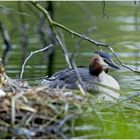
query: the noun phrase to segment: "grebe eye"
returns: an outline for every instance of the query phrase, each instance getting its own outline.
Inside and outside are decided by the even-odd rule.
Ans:
[[[105,60],[104,58],[104,62],[107,62],[106,58]]]
[[[97,61],[99,59],[96,58],[93,60]]]

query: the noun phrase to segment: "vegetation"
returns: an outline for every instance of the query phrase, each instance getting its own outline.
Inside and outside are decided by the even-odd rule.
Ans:
[[[139,110],[140,112],[138,94],[122,99],[121,99],[116,102],[110,102],[98,100],[92,95],[90,93],[87,95],[81,95],[80,91],[75,91],[64,89],[50,89],[46,87],[29,87],[27,83],[22,81],[13,80],[8,77],[4,72],[1,77],[6,80],[2,84],[2,88],[6,93],[6,97],[1,97],[0,114],[0,124],[1,138],[139,138]]]
[[[32,76],[33,70],[30,74],[26,75],[25,66],[27,71],[29,70],[27,66],[27,60],[30,67],[29,59],[39,52],[42,54],[44,50],[47,52],[44,56],[49,56],[50,64],[54,65],[53,55],[55,54],[57,49],[62,50],[65,60],[69,67],[76,67],[75,60],[75,56],[80,49],[83,40],[90,43],[93,47],[97,46],[98,49],[106,49],[113,53],[122,66],[129,69],[137,76],[139,76],[139,70],[131,68],[130,66],[125,65],[115,52],[113,47],[109,44],[96,41],[88,36],[88,33],[83,35],[73,30],[62,24],[55,22],[51,4],[50,3],[45,7],[41,1],[42,6],[38,3],[33,1],[31,2],[25,2],[23,7],[22,2],[17,2],[18,9],[14,8],[12,9],[1,5],[0,7],[3,12],[0,27],[3,41],[5,45],[5,50],[2,54],[3,62],[6,70],[8,67],[8,54],[12,47],[12,43],[20,39],[21,53],[21,61],[17,60],[16,63],[21,65],[20,69],[21,69],[20,75],[17,79],[9,77],[10,73],[4,69],[2,63],[0,63],[0,85],[1,87],[0,92],[4,92],[5,96],[0,97],[0,138],[139,138],[140,124],[139,116],[140,114],[140,108],[139,104],[140,100],[139,95],[140,97],[139,89],[135,88],[136,92],[130,95],[128,89],[125,94],[125,89],[121,90],[121,98],[115,102],[108,102],[97,100],[93,94],[89,93],[85,95],[82,90],[55,89],[51,89],[44,87],[35,86],[29,86],[28,80],[23,78],[26,77]],[[79,38],[77,45],[73,50],[74,50],[70,58],[66,44],[65,43],[65,36],[72,36],[74,41],[76,36]],[[35,21],[38,21],[37,34],[33,34],[30,29],[28,32],[28,24],[32,25],[36,23]],[[33,48],[36,43],[30,43],[37,40],[38,37],[40,41],[37,46],[44,46],[43,49]],[[109,17],[105,10],[106,10],[106,3],[103,1],[103,17]],[[10,22],[6,22],[6,14],[11,17]],[[71,34],[67,35],[56,28],[61,29]],[[16,18],[10,16],[12,12],[17,14]],[[36,64],[38,58],[34,58],[32,65]],[[20,33],[16,30],[20,25]],[[44,57],[40,56],[41,64]],[[17,21],[11,26],[12,21]],[[11,33],[16,38],[12,38]],[[45,76],[44,72],[40,76]],[[27,51],[31,52],[29,56]],[[39,68],[39,75],[41,72],[40,68]],[[7,28],[8,26],[8,33],[6,33]],[[51,74],[50,70],[47,75]],[[30,44],[31,48],[27,48]],[[51,53],[47,53],[48,49]],[[34,82],[33,78],[30,82]],[[1,3],[6,5],[6,2]],[[49,64],[47,68],[51,67]],[[137,83],[140,82],[138,78]],[[30,28],[34,28],[31,25]],[[19,33],[21,37],[18,37]],[[33,49],[37,49],[34,52]],[[15,26],[14,24],[19,23]]]

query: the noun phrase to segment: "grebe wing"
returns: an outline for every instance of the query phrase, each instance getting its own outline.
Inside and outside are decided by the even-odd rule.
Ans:
[[[41,86],[47,86],[51,88],[55,88],[57,87],[61,88],[64,87],[70,89],[74,89],[78,88],[76,82],[78,81],[77,78],[76,74],[74,70],[75,69],[73,69],[67,68],[69,69],[65,69],[55,73],[49,78],[48,78],[43,81],[42,80]],[[95,76],[90,75],[89,70],[85,68],[78,67],[77,70],[78,73],[82,80],[84,85],[85,85],[85,89],[90,89],[95,88],[93,83],[96,78]]]

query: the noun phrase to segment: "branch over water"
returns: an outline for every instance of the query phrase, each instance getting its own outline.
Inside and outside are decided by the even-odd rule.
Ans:
[[[63,25],[52,20],[50,16],[49,15],[48,11],[45,9],[39,4],[38,3],[38,2],[33,0],[31,1],[30,1],[34,6],[42,12],[43,12],[43,13],[46,17],[48,21],[50,26],[54,32],[55,33],[53,26],[54,27],[58,27],[64,30],[69,33],[73,36],[76,36],[85,40],[95,45],[99,46],[103,46],[109,49],[117,59],[123,67],[124,67],[136,73],[140,74],[140,71],[135,70],[128,66],[124,64],[121,60],[116,54],[112,48],[111,49],[110,44],[106,44],[99,42],[87,37],[87,36],[82,35],[68,28]],[[57,36],[56,37],[57,39]]]
[[[24,71],[25,66],[30,57],[35,54],[39,52],[45,51],[46,50],[53,46],[53,44],[51,44],[49,45],[44,48],[31,52],[30,54],[25,60],[22,66],[21,74],[20,75],[20,79],[22,79]]]
[[[80,38],[82,38],[87,41],[98,46],[102,46],[106,47],[110,45],[108,44],[106,44],[99,42],[87,37],[87,36],[82,35],[70,29],[63,25],[52,20],[47,10],[45,9],[39,4],[35,1],[30,1],[34,6],[42,12],[43,12],[43,13],[46,17],[51,27],[55,26],[60,28],[71,34],[72,36],[76,36]]]

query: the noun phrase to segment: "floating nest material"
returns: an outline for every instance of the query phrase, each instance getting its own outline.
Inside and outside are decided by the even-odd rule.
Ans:
[[[0,103],[0,138],[67,138],[65,134],[69,131],[70,128],[67,122],[71,121],[73,119],[75,112],[77,108],[79,109],[84,101],[85,101],[85,98],[77,92],[75,91],[69,91],[65,89],[51,89],[44,87],[30,87],[26,81],[16,80],[14,80],[8,77],[3,68],[2,63],[0,63]]]
[[[6,134],[8,131],[12,132],[7,134],[7,137],[10,138],[14,136],[17,138],[32,138],[36,137],[36,138],[44,135],[46,139],[47,138],[62,138],[64,132],[62,133],[61,131],[68,131],[66,130],[60,130],[64,128],[65,122],[72,118],[73,117],[69,114],[73,114],[76,108],[77,108],[81,105],[81,101],[83,101],[82,97],[78,95],[75,95],[71,92],[59,90],[53,90],[45,88],[39,87],[37,88],[30,88],[25,91],[21,94],[22,93],[17,93],[7,92],[5,97],[1,97],[0,111],[1,115],[0,116],[1,122],[0,120],[1,125],[0,130],[5,130]]]

